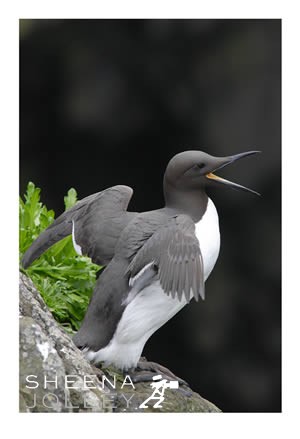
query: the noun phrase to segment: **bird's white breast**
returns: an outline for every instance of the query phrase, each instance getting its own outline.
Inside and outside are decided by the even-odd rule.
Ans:
[[[119,322],[113,337],[109,344],[97,352],[88,351],[85,355],[91,360],[96,361],[102,361],[115,364],[118,368],[126,368],[135,367],[142,353],[143,347],[151,335],[171,318],[188,303],[184,296],[180,300],[164,293],[160,285],[159,280],[157,280],[139,292],[130,300],[125,309]],[[219,253],[220,243],[219,225],[217,212],[213,202],[209,199],[206,211],[202,218],[196,225],[195,232],[199,242],[204,264],[204,278],[207,279],[215,264]]]
[[[209,197],[208,201],[207,208],[205,213],[198,223],[196,224],[195,231],[199,243],[204,265],[204,281],[208,278],[217,260],[219,254],[220,246],[220,240],[219,223],[217,211],[215,205]]]

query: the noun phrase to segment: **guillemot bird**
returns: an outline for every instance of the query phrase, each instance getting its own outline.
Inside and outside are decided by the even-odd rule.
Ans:
[[[78,253],[87,255],[97,264],[106,266],[98,279],[83,322],[73,340],[90,362],[111,364],[122,370],[136,369],[145,344],[150,336],[170,319],[193,298],[197,301],[205,296],[204,285],[216,262],[220,247],[220,239],[218,215],[214,204],[205,191],[207,186],[218,185],[259,194],[245,187],[216,176],[214,172],[244,157],[255,154],[260,151],[250,151],[226,157],[215,157],[200,151],[193,150],[176,154],[167,165],[163,181],[165,208],[141,213],[128,212],[127,207],[134,191],[130,187],[118,185],[84,198],[60,216],[42,233],[25,253],[22,264],[25,269],[50,246],[67,236],[72,235],[74,248]]]

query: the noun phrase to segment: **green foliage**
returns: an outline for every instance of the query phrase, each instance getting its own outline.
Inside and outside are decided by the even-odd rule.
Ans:
[[[22,269],[32,280],[56,319],[70,332],[78,329],[85,313],[96,279],[96,274],[100,267],[92,263],[89,257],[77,255],[73,247],[71,235],[51,247],[26,270]],[[54,221],[54,211],[46,208],[40,201],[40,189],[35,187],[33,183],[29,181],[24,202],[20,196],[19,216],[20,234],[19,240],[20,254],[20,259],[38,235]],[[77,194],[75,189],[70,189],[64,199],[66,210],[74,205],[77,200]]]

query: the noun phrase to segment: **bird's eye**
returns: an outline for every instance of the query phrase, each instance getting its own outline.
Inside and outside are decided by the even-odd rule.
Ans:
[[[205,166],[205,164],[203,163],[199,163],[201,164],[197,164],[197,168],[200,169],[204,168]]]

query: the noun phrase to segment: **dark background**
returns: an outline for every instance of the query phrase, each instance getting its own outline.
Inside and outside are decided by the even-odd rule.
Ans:
[[[262,155],[248,158],[221,171],[220,175],[250,187],[262,193],[261,199],[246,193],[217,189],[209,191],[219,211],[222,245],[218,262],[206,285],[206,301],[190,304],[155,334],[146,345],[144,353],[149,359],[163,364],[190,383],[193,389],[225,411],[281,411],[281,116],[281,20],[20,20],[20,153],[21,161],[20,190],[23,195],[29,179],[42,188],[42,201],[59,214],[63,209],[63,196],[70,187],[75,187],[80,198],[116,184],[125,184],[135,188],[130,210],[143,211],[163,206],[162,183],[163,173],[168,161],[175,153],[188,149],[199,149],[215,155],[228,155],[252,149],[261,149]]]

